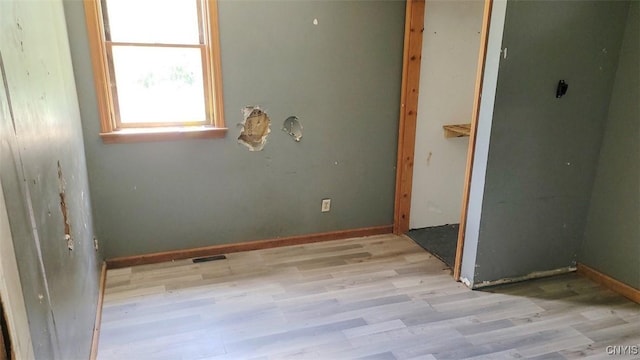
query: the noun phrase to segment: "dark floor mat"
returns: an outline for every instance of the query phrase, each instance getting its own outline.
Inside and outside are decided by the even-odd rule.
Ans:
[[[441,260],[450,267],[454,265],[459,226],[459,224],[449,224],[447,225],[423,228],[410,230],[407,235],[413,240],[426,250]]]

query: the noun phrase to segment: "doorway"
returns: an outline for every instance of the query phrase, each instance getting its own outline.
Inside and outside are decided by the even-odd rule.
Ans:
[[[469,142],[469,130],[473,104],[475,79],[482,25],[483,3],[479,1],[455,1],[427,0],[425,6],[423,41],[414,157],[412,194],[408,236],[453,269],[459,227],[466,159]]]
[[[455,280],[459,278],[466,221],[466,212],[481,88],[492,1],[456,1],[429,0],[407,2],[407,29],[405,37],[405,62],[399,138],[394,231],[397,235],[406,233],[422,246],[453,268]],[[424,11],[420,19],[419,11]]]

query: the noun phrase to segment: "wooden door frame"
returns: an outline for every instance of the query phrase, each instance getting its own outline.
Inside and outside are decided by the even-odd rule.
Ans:
[[[399,235],[406,233],[409,229],[416,130],[420,79],[420,75],[424,22],[425,0],[407,0],[406,7],[405,28],[400,116],[399,122],[394,213],[394,233]],[[471,179],[472,175],[476,136],[479,113],[488,38],[493,0],[484,0],[484,7],[474,94],[470,133],[465,174],[460,222],[454,267],[454,279],[459,280],[462,261],[468,206]]]
[[[407,0],[406,5],[403,63],[399,125],[398,136],[398,145],[396,171],[396,183],[394,209],[394,225],[393,229],[395,234],[403,234],[409,230],[409,222],[411,198],[415,141],[421,60],[423,35],[424,27],[424,20],[425,0]]]

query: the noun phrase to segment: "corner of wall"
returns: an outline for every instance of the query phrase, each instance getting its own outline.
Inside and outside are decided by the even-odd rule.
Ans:
[[[578,259],[580,263],[638,289],[640,288],[640,272],[633,270],[640,268],[640,244],[637,240],[640,236],[640,186],[640,118],[640,105],[637,100],[640,96],[640,71],[638,67],[640,60],[640,2],[630,1],[629,8],[614,81],[609,102],[608,113],[596,171],[596,178],[592,188],[587,218]]]
[[[505,21],[507,0],[497,0],[493,2],[487,48],[482,93],[476,138],[475,151],[471,182],[466,229],[461,272],[461,281],[471,288],[474,284],[479,234],[488,157],[493,112],[497,87],[498,73],[500,63],[502,40]]]

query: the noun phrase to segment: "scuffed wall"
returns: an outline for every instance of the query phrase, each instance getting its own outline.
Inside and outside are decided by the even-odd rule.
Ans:
[[[392,224],[405,6],[404,1],[231,1],[221,0],[219,4],[225,118],[229,133],[222,139],[104,145],[99,138],[99,124],[83,7],[81,1],[65,1],[65,8],[81,108],[97,233],[108,258],[177,249]],[[262,151],[250,151],[237,140],[242,130],[236,126],[243,121],[242,109],[256,105],[270,116],[272,130]],[[278,127],[293,114],[304,123],[304,139],[297,143]],[[332,198],[331,212],[321,214],[321,201],[325,198]]]
[[[603,144],[600,153],[599,163],[590,205],[584,241],[578,261],[640,290],[640,2],[635,1],[631,3],[611,100]]]
[[[35,357],[39,359],[77,359],[88,358],[96,312],[100,257],[94,248],[92,217],[80,119],[64,17],[62,1],[0,1],[0,55],[2,59],[0,89],[0,175],[28,316]]]

